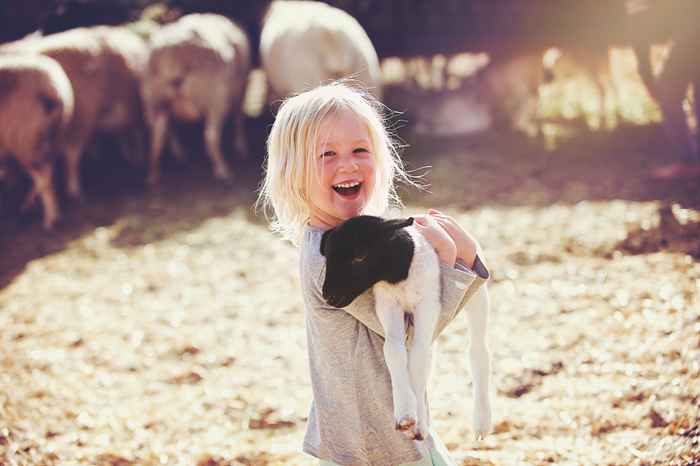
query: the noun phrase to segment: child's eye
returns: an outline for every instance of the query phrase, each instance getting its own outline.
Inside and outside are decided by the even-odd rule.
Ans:
[[[359,264],[364,262],[367,258],[367,254],[359,254],[352,259],[352,263],[355,264]]]
[[[356,153],[369,153],[369,150],[365,148],[361,147],[357,148],[355,148],[353,152]]]

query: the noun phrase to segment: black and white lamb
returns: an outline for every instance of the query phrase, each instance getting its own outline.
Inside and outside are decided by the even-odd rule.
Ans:
[[[362,293],[371,288],[374,294],[376,313],[385,333],[384,354],[391,380],[396,428],[412,439],[421,440],[427,435],[429,419],[426,400],[424,396],[431,369],[434,335],[440,312],[440,268],[437,254],[429,242],[412,226],[413,218],[388,220],[372,216],[357,216],[324,233],[321,242],[321,253],[326,259],[326,273],[322,291],[324,299],[332,306],[340,308],[347,306]],[[489,355],[485,340],[488,310],[487,298],[480,307],[470,307],[468,312],[471,335],[470,356],[474,388],[474,432],[480,438],[489,432],[491,420],[488,386],[490,367]],[[413,321],[414,332],[407,352],[406,333],[406,322]]]

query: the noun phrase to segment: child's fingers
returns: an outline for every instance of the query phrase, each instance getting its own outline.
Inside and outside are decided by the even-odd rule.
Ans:
[[[418,215],[414,217],[414,223],[418,229],[424,231],[429,230],[433,230],[436,232],[443,232],[451,237],[452,236],[442,225],[437,219],[430,216],[424,215]]]
[[[446,216],[441,215],[437,215],[432,217],[436,222],[451,233],[458,232],[461,228],[453,218]]]
[[[429,209],[429,217],[435,220],[442,226],[451,230],[449,231],[462,231],[463,229],[459,224],[454,218],[439,211],[435,209]]]
[[[416,215],[412,218],[414,218],[414,223],[418,226],[424,227],[427,223],[424,215]]]

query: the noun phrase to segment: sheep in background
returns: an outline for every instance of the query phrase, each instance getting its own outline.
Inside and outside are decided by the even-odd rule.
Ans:
[[[493,125],[497,127],[509,126],[513,129],[522,131],[532,137],[541,135],[541,123],[538,109],[539,105],[540,87],[544,82],[545,72],[542,62],[542,53],[539,49],[532,52],[502,57],[494,56],[487,66],[477,72],[477,80],[480,93],[490,106],[492,110]]]
[[[433,341],[437,336],[438,320],[441,309],[440,267],[437,254],[428,241],[412,226],[413,218],[385,220],[379,217],[363,215],[349,219],[323,234],[321,242],[321,254],[326,257],[326,272],[322,289],[323,298],[332,306],[340,308],[347,306],[360,295],[371,288],[374,295],[376,312],[385,334],[384,353],[391,379],[396,427],[412,439],[421,440],[427,435],[429,416],[425,394],[432,364]],[[488,301],[483,285],[477,292],[479,309],[471,309],[468,313],[471,334],[470,353],[474,390],[474,430],[479,438],[490,430],[489,355],[485,342]],[[413,322],[414,330],[407,355],[405,319]]]
[[[344,11],[321,2],[309,1],[273,1],[263,20],[260,42],[261,61],[268,81],[268,103],[295,94],[332,80],[350,78],[377,97],[381,97],[381,75],[376,51],[365,31],[355,18]]]
[[[566,82],[572,89],[576,89],[578,94],[584,93],[582,85],[589,83],[595,88],[595,108],[591,109],[594,117],[589,117],[587,123],[593,129],[597,128],[612,129],[617,125],[618,92],[611,68],[611,51],[606,45],[590,46],[570,46],[563,48],[550,48],[543,55],[543,63],[545,74],[549,81],[555,81]]]
[[[245,157],[248,149],[245,135],[242,108],[250,66],[250,44],[245,32],[226,17],[213,14],[190,14],[156,31],[151,38],[151,52],[146,73],[142,85],[142,94],[151,131],[151,146],[148,182],[153,185],[159,181],[159,160],[172,118],[188,122],[204,120],[204,139],[208,155],[213,165],[214,175],[220,179],[229,178],[230,173],[221,150],[221,135],[227,115],[233,115],[235,128],[235,147],[239,157]],[[177,156],[183,151],[173,133],[168,136]]]
[[[385,101],[389,107],[402,112],[415,132],[431,136],[460,136],[477,133],[492,128],[506,128],[524,132],[533,137],[540,135],[542,123],[539,112],[539,90],[544,78],[541,53],[535,51],[518,55],[507,55],[488,58],[476,56],[471,60],[474,67],[468,76],[462,78],[457,85],[434,90],[422,89],[417,86],[396,85],[387,87]]]
[[[33,182],[33,190],[25,202],[25,208],[34,201],[36,193],[41,198],[43,205],[43,224],[46,229],[52,228],[60,216],[53,180],[53,161],[60,153],[60,142],[72,118],[74,105],[74,97],[71,83],[59,64],[51,58],[40,56],[0,56],[0,157],[8,154],[14,156],[23,168],[27,170]]]
[[[80,176],[80,162],[86,147],[97,131],[101,130],[122,135],[122,151],[127,158],[140,159],[139,143],[142,139],[144,129],[139,91],[139,83],[148,52],[146,44],[138,35],[123,28],[103,26],[81,28],[45,36],[32,35],[0,47],[0,53],[39,54],[51,57],[59,63],[72,84],[75,101],[73,116],[61,140],[66,169],[67,193],[74,198],[79,200],[82,196]]]

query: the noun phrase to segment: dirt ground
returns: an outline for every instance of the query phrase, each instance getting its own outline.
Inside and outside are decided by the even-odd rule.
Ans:
[[[166,164],[163,187],[148,193],[125,166],[100,171],[88,166],[87,203],[68,206],[64,220],[55,232],[43,232],[37,217],[27,222],[4,221],[0,235],[0,465],[309,465],[315,461],[299,452],[311,395],[306,364],[306,345],[295,249],[272,235],[251,209],[260,175],[262,133],[250,161],[238,166],[236,181],[227,185],[214,182],[202,157],[186,165]],[[435,428],[459,465],[700,465],[700,181],[662,182],[649,180],[646,170],[665,156],[666,148],[655,126],[580,135],[547,152],[534,142],[503,131],[450,140],[407,139],[406,159],[413,170],[430,164],[431,192],[404,192],[408,213],[435,206],[455,216],[480,240],[493,275],[490,337],[493,359],[494,433],[479,443],[472,440],[466,318],[457,319],[441,337],[430,393]]]

